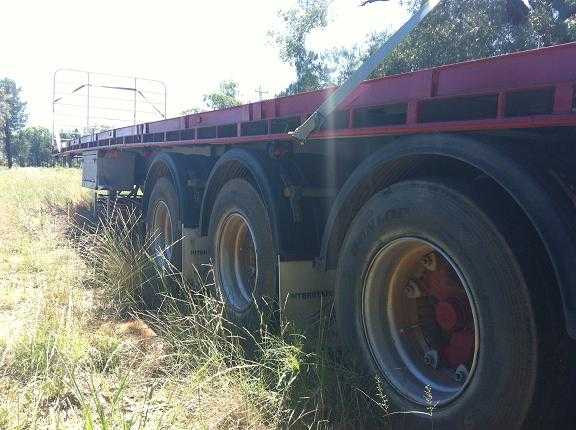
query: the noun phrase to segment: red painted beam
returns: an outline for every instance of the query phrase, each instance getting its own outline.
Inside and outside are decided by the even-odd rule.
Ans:
[[[352,114],[356,109],[374,106],[381,106],[400,103],[407,106],[406,124],[382,127],[364,128],[352,128],[353,124],[351,119],[347,129],[318,132],[312,135],[312,139],[333,139],[352,137],[418,133],[472,131],[563,126],[576,126],[574,99],[576,80],[576,42],[486,59],[472,61],[367,81],[361,84],[340,108]],[[222,110],[200,113],[143,124],[136,126],[136,134],[159,133],[202,127],[235,124],[240,133],[242,123],[252,121],[291,117],[300,117],[303,121],[309,113],[316,110],[334,88],[268,100]],[[454,97],[474,96],[482,94],[498,95],[497,117],[493,119],[420,124],[418,111],[423,102]],[[555,87],[553,114],[519,118],[506,117],[506,99],[510,91]],[[95,147],[108,148],[169,147],[202,144],[237,144],[289,139],[287,134],[268,134],[255,136],[242,136],[223,138],[186,140],[174,142],[149,142]],[[99,139],[134,135],[134,127],[126,127],[118,130],[98,133]],[[63,152],[70,154],[93,148],[76,148]]]
[[[415,124],[411,126],[401,125],[382,127],[359,128],[317,132],[311,136],[310,141],[320,141],[350,138],[388,136],[414,134],[446,133],[453,132],[477,132],[520,129],[528,129],[550,127],[576,127],[576,114],[567,114],[565,115],[546,115],[526,117],[465,121],[458,121],[438,123]],[[64,152],[63,155],[75,155],[86,151],[98,149],[104,150],[113,149],[158,148],[156,149],[186,146],[199,145],[243,144],[287,140],[291,140],[291,136],[287,134],[275,134],[271,135],[249,136],[226,138],[203,139],[169,142],[154,142],[116,145],[75,149]]]

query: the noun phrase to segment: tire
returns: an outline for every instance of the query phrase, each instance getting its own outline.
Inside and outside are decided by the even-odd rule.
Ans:
[[[218,193],[211,215],[208,233],[214,259],[214,276],[216,285],[224,302],[228,319],[242,327],[256,327],[260,322],[263,315],[268,322],[275,318],[278,300],[277,273],[277,260],[278,252],[273,233],[271,221],[266,206],[258,193],[249,182],[243,179],[233,179],[226,183]]]
[[[426,411],[434,405],[433,415],[403,413],[395,424],[405,428],[466,429],[498,429],[568,427],[568,423],[557,418],[566,414],[564,398],[572,395],[559,392],[554,367],[564,359],[555,351],[549,327],[560,327],[560,310],[551,313],[533,292],[533,283],[549,287],[534,269],[542,260],[525,250],[533,250],[523,231],[512,240],[502,220],[510,213],[495,216],[493,210],[482,206],[465,187],[448,186],[436,180],[414,180],[395,184],[373,196],[360,211],[349,228],[339,257],[335,297],[336,315],[339,332],[350,352],[356,356],[367,374],[377,376],[396,411]],[[431,388],[431,397],[425,398],[426,384]],[[448,302],[456,304],[445,313]],[[402,326],[413,321],[415,317],[418,324]]]
[[[182,258],[182,247],[181,243],[182,233],[182,223],[180,217],[180,205],[177,193],[175,187],[169,179],[165,177],[160,177],[155,183],[148,202],[146,218],[146,229],[150,246],[150,253],[154,256],[157,266],[167,273],[179,272],[181,270]]]

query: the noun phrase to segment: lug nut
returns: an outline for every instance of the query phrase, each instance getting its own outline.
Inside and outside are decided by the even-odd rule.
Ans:
[[[438,365],[439,355],[438,357],[438,352],[435,350],[431,350],[427,352],[426,353],[424,358],[425,364],[434,369],[437,369]]]
[[[422,293],[418,285],[415,281],[411,280],[409,280],[405,288],[405,293],[408,298],[418,298],[422,296]]]
[[[436,254],[432,252],[423,257],[421,261],[422,265],[429,271],[436,271],[437,269],[437,261]]]
[[[455,381],[462,384],[463,383],[467,380],[469,373],[465,365],[460,364],[462,365],[459,365],[454,374],[454,377]]]

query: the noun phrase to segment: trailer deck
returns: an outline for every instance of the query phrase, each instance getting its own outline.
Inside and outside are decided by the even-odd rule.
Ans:
[[[576,42],[556,46],[450,65],[366,81],[352,94],[326,122],[322,128],[311,135],[309,140],[319,140],[442,132],[482,131],[570,126],[576,126]],[[289,132],[294,130],[336,89],[332,88],[247,104],[232,108],[193,114],[111,130],[75,139],[59,150],[62,155],[76,155],[88,150],[98,149],[161,148],[196,145],[225,145],[288,140],[292,138]]]

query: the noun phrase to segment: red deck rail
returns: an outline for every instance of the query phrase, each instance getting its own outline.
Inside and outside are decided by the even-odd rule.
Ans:
[[[576,126],[576,42],[556,46],[485,59],[466,62],[363,82],[326,124],[324,129],[314,133],[310,139],[330,139],[435,132],[468,131],[564,126]],[[61,152],[70,155],[95,148],[169,147],[182,145],[235,144],[290,139],[288,132],[293,130],[312,112],[317,108],[334,88],[248,104],[228,109],[194,114],[112,130],[74,140],[69,147],[63,148]]]

